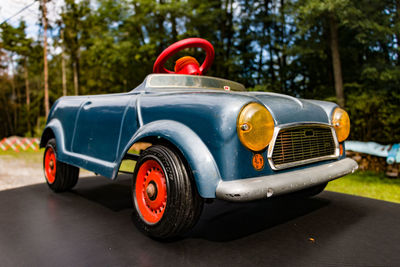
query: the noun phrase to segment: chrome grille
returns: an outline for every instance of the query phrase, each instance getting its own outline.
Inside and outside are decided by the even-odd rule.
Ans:
[[[337,146],[333,135],[334,133],[330,127],[312,126],[306,125],[308,126],[303,126],[281,129],[276,137],[274,145],[272,155],[270,158],[275,169],[281,169],[318,161],[331,158],[336,158],[336,150]]]

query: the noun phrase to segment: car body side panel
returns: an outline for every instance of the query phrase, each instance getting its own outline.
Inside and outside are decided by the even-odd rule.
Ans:
[[[63,124],[57,118],[53,118],[47,125],[45,129],[51,129],[54,134],[56,140],[57,150],[57,160],[66,163],[89,170],[94,172],[105,176],[111,178],[113,174],[113,170],[117,164],[112,162],[109,162],[101,160],[85,155],[74,153],[68,150],[65,145],[66,141],[64,134]]]
[[[105,95],[88,97],[83,105],[81,106],[77,116],[72,147],[72,152],[78,154],[85,155],[108,162],[115,162],[120,138],[121,126],[131,99],[136,97],[136,95],[124,94],[119,95],[109,96]]]

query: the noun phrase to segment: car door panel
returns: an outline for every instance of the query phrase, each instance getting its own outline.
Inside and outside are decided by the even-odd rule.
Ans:
[[[114,95],[89,97],[79,110],[77,119],[72,147],[72,151],[75,153],[82,154],[94,158],[110,162],[115,161],[121,134],[121,126],[126,113],[131,102],[132,98],[136,98],[136,95],[120,94],[122,95]]]

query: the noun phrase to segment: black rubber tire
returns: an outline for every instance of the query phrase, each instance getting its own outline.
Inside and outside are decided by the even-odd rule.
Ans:
[[[204,200],[199,195],[196,187],[189,167],[173,149],[163,145],[153,145],[142,152],[140,157],[136,164],[133,176],[132,191],[132,196],[134,209],[133,216],[133,221],[138,228],[147,235],[156,239],[169,239],[180,235],[191,229],[197,222],[202,212]],[[139,167],[148,160],[154,160],[159,163],[163,170],[165,176],[167,189],[167,198],[165,211],[160,221],[154,224],[150,224],[143,220],[137,205],[135,189],[136,179]]]
[[[63,192],[72,189],[77,183],[79,176],[79,168],[59,161],[57,159],[57,151],[56,142],[54,138],[48,141],[44,154],[43,163],[43,167],[44,169],[46,152],[50,147],[54,150],[56,157],[56,172],[55,179],[53,183],[49,183],[49,182],[46,176],[46,172],[44,171],[45,178],[48,185],[54,192]]]
[[[315,196],[322,192],[324,190],[328,183],[324,183],[312,187],[301,190],[293,193],[296,197],[307,198]]]

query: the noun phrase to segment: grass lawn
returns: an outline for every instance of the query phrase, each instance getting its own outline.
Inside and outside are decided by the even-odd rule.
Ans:
[[[367,172],[356,172],[356,173],[348,175],[342,178],[340,178],[329,183],[326,190],[343,193],[360,196],[377,199],[393,202],[400,203],[400,179],[391,179],[386,177],[383,173]]]
[[[0,157],[14,158],[16,159],[23,160],[27,163],[41,164],[43,160],[43,157],[44,149],[40,149],[39,151],[34,151],[30,149],[26,151],[24,151],[16,152],[12,150],[8,150],[6,151],[0,150]]]
[[[123,171],[133,172],[135,167],[136,162],[132,160],[123,160],[121,166],[120,165],[120,170]]]

